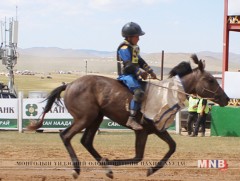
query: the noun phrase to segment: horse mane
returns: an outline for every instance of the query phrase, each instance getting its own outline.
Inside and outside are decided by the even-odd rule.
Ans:
[[[172,69],[169,73],[169,78],[170,78],[177,75],[181,78],[182,77],[188,74],[192,73],[192,71],[193,71],[189,62],[184,61],[180,63]]]
[[[198,67],[194,69],[192,69],[190,63],[185,61],[184,61],[180,63],[172,69],[169,73],[169,78],[170,78],[177,75],[181,78],[182,77],[193,72],[194,70],[195,72],[198,68],[202,73],[204,71],[205,65],[205,61],[201,59],[199,60],[196,54],[192,54],[191,56],[191,60],[192,59],[194,63],[198,65]]]

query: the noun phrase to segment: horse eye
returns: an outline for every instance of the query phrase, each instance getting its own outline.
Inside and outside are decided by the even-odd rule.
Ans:
[[[213,79],[215,78],[207,78],[207,82],[211,84],[213,84],[215,80]]]
[[[210,83],[214,83],[214,79],[210,79],[209,82]]]

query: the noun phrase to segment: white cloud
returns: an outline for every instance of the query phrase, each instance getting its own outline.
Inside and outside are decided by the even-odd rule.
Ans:
[[[148,5],[154,5],[160,3],[166,3],[174,1],[172,0],[139,0],[138,2]]]
[[[121,9],[123,7],[128,7],[128,3],[127,5],[124,1],[119,1],[103,0],[90,0],[88,4],[90,8],[101,11],[115,11],[117,9]]]
[[[161,2],[168,2],[173,0],[120,0],[90,0],[89,3],[89,7],[95,9],[102,11],[108,11],[123,10],[133,9],[137,7],[138,6],[146,6],[144,5],[152,6],[157,4]]]
[[[176,20],[174,21],[173,22],[174,25],[179,25],[180,23],[180,21]]]

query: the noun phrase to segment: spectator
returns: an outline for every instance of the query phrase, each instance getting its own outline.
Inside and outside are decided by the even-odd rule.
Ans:
[[[197,113],[198,113],[198,117],[195,127],[193,134],[192,133],[191,137],[195,137],[198,136],[198,133],[200,125],[202,125],[202,137],[206,136],[205,135],[205,130],[206,118],[209,111],[209,108],[208,103],[206,99],[203,99],[201,98],[198,104]]]
[[[194,94],[190,96],[189,99],[188,114],[189,112],[187,123],[187,127],[188,135],[190,136],[192,134],[193,130],[193,124],[197,121],[198,115],[197,111],[199,100],[197,97],[197,94]]]

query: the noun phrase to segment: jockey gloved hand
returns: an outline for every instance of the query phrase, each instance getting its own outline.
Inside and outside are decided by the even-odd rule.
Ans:
[[[146,80],[148,76],[148,73],[146,71],[142,71],[144,72],[141,72],[140,77],[141,75],[142,79]]]
[[[157,79],[157,77],[155,73],[153,72],[151,73],[150,74],[151,78],[153,79]]]

